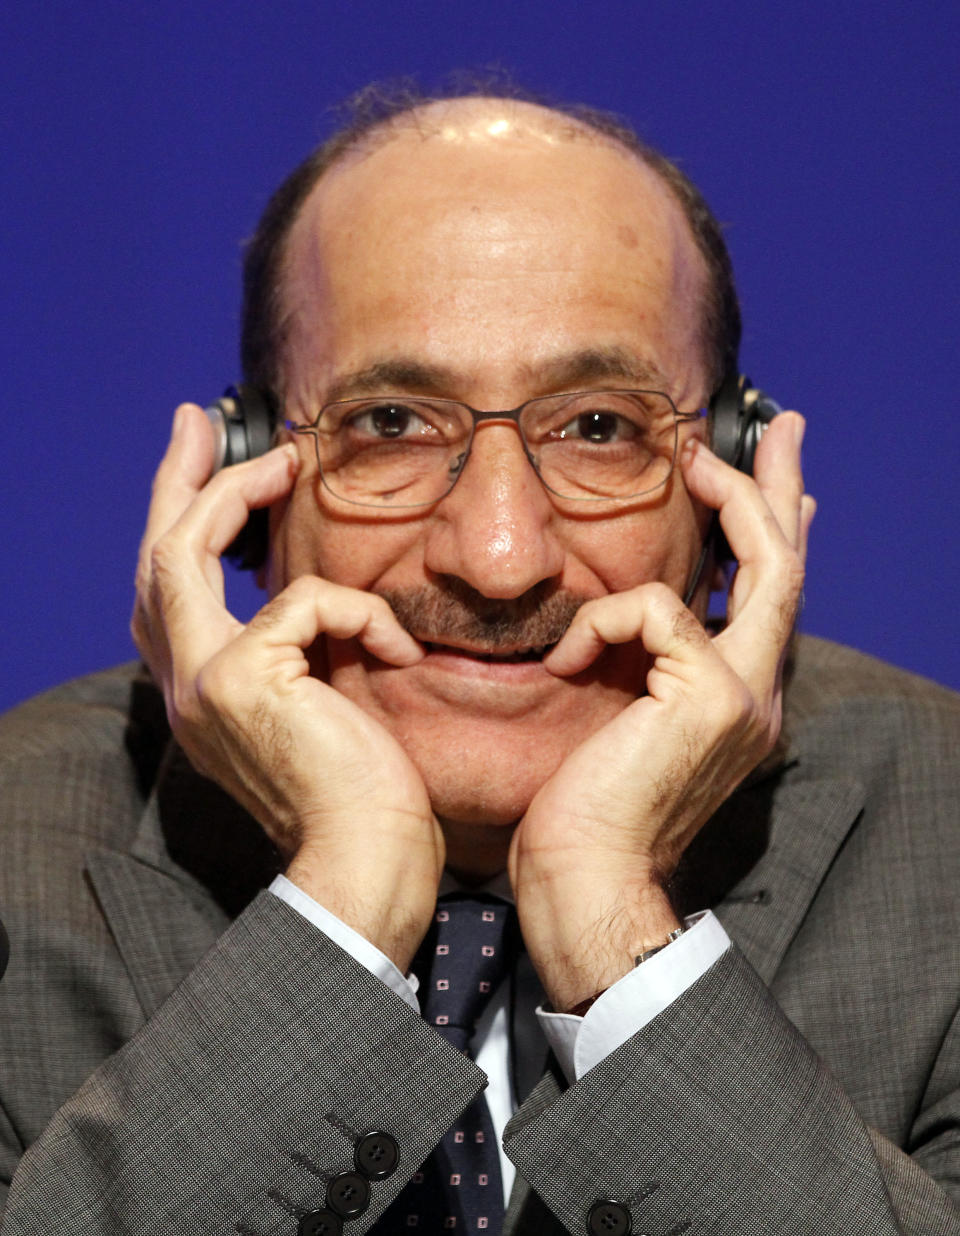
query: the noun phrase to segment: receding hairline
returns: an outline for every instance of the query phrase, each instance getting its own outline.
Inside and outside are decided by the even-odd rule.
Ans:
[[[574,116],[540,103],[508,97],[477,95],[424,101],[380,120],[343,146],[316,176],[289,223],[279,257],[276,288],[278,317],[287,331],[296,312],[288,293],[292,244],[310,204],[342,175],[349,178],[353,169],[392,144],[417,139],[420,143],[447,142],[453,149],[461,143],[481,145],[489,140],[488,150],[495,150],[503,143],[514,144],[526,151],[558,151],[561,146],[582,143],[608,152],[626,161],[626,166],[657,186],[682,224],[698,265],[699,298],[702,302],[709,292],[710,272],[682,205],[667,178],[646,157],[646,149],[640,142],[635,150],[617,136],[599,131]],[[702,354],[706,356],[709,341],[701,337]],[[701,336],[704,316],[701,312]]]
[[[462,127],[465,118],[475,123],[506,119],[526,141],[535,135],[552,144],[586,142],[610,150],[653,175],[680,208],[688,232],[706,268],[700,327],[701,345],[711,387],[716,390],[725,374],[735,369],[740,335],[740,316],[730,260],[721,229],[698,188],[674,162],[643,140],[628,122],[610,113],[580,104],[557,104],[517,94],[482,89],[431,98],[418,93],[414,83],[388,83],[387,93],[375,83],[346,104],[350,121],[297,166],[273,195],[248,246],[244,266],[244,300],[241,357],[245,379],[268,389],[276,389],[281,378],[282,356],[289,319],[284,295],[286,256],[290,236],[307,200],[331,173],[399,137],[418,133],[425,141],[445,134],[445,121]]]
[[[342,147],[317,179],[314,188],[332,171],[354,157],[359,158],[404,135],[416,135],[427,141],[432,139],[455,140],[461,136],[542,140],[547,145],[582,142],[605,147],[642,166],[649,166],[642,149],[634,149],[615,133],[602,131],[574,115],[546,105],[523,99],[480,94],[468,96],[427,100],[379,120]]]

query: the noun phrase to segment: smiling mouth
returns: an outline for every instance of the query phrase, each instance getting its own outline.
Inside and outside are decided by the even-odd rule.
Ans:
[[[479,661],[495,663],[539,662],[556,644],[550,643],[538,646],[506,651],[489,651],[459,647],[425,640],[424,645],[428,652],[445,654],[464,657]]]

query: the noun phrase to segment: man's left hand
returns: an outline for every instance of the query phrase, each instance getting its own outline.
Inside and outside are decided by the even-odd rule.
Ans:
[[[574,750],[535,796],[515,834],[510,855],[510,873],[525,941],[554,1009],[570,1009],[610,985],[630,970],[638,953],[663,941],[679,925],[664,888],[691,839],[749,772],[770,752],[780,731],[783,668],[803,583],[807,533],[816,507],[803,490],[799,451],[805,422],[796,413],[776,417],[758,447],[754,480],[725,464],[694,438],[680,457],[684,480],[692,496],[715,510],[739,565],[731,590],[725,629],[714,638],[666,584],[651,583],[586,603],[543,665],[563,678],[584,671],[609,644],[638,641],[653,659],[645,694]]]

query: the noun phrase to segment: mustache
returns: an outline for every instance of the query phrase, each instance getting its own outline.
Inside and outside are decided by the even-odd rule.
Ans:
[[[484,651],[495,652],[502,647],[539,647],[557,642],[566,631],[578,610],[589,598],[545,582],[516,598],[488,598],[458,578],[441,578],[435,583],[409,589],[377,589],[378,594],[387,601],[401,625],[420,641],[443,643],[467,643]]]

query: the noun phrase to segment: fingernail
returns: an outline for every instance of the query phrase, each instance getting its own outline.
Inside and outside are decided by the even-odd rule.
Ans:
[[[172,424],[171,435],[171,439],[175,438],[181,433],[183,422],[183,406],[181,404],[176,408]]]
[[[686,462],[691,462],[703,445],[697,437],[691,437],[685,442],[680,455],[685,459]]]
[[[795,446],[799,449],[803,442],[806,428],[806,423],[803,417],[798,415],[795,420],[794,425]]]

